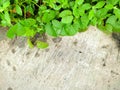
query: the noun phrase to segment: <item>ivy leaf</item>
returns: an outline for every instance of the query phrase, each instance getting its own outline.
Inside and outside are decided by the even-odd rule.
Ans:
[[[79,5],[83,4],[84,0],[75,0],[75,3]]]
[[[26,31],[24,36],[29,37],[33,37],[35,34],[36,33],[35,30],[34,30],[29,27],[24,27]]]
[[[28,12],[33,15],[34,15],[34,10],[32,6],[30,5],[29,5],[25,7],[26,11],[27,12]]]
[[[94,10],[92,8],[89,12],[88,18],[89,18],[90,21],[95,15],[94,14]]]
[[[17,5],[18,1],[18,0],[14,0],[14,1]]]
[[[60,10],[62,7],[62,5],[58,5],[54,4],[53,7],[54,10]]]
[[[65,16],[64,18],[63,16],[61,22],[67,24],[72,22],[73,18],[73,16]]]
[[[2,0],[0,2],[0,12],[3,12],[8,6],[9,8],[10,2],[11,1],[5,1],[7,2],[3,1],[2,3]]]
[[[52,23],[54,27],[58,28],[62,28],[62,23],[57,20],[52,20]]]
[[[63,17],[67,16],[72,15],[72,12],[69,10],[66,10],[62,11],[59,15],[59,17]]]
[[[72,9],[74,7],[75,1],[71,1],[70,3],[69,1],[69,5]]]
[[[80,10],[78,11],[81,17],[82,16],[85,14],[85,9],[81,7],[77,8]]]
[[[0,7],[0,13],[4,11],[3,7]]]
[[[77,20],[74,20],[73,26],[76,31],[79,31],[80,27],[80,23],[79,19],[75,19]]]
[[[19,36],[24,36],[26,32],[26,28],[18,22],[18,23],[11,27],[8,31],[8,32],[7,36],[11,38],[12,36],[13,38],[15,34]]]
[[[5,10],[10,4],[10,1],[6,1],[3,5],[3,9]]]
[[[112,33],[113,31],[113,26],[110,24],[106,24],[105,28],[106,28],[107,31]]]
[[[115,7],[114,12],[115,16],[118,18],[120,18],[120,9],[116,8]]]
[[[27,19],[21,20],[19,21],[21,25],[28,27],[32,26],[36,24],[36,20],[31,18],[29,18]]]
[[[11,30],[8,30],[8,32],[7,36],[11,38],[14,37],[15,34],[19,36],[26,36],[27,37],[32,36],[32,38],[35,34],[35,30],[31,29],[31,26],[35,24],[37,22],[33,19],[29,19],[31,18],[23,20],[20,21],[16,24],[9,29]]]
[[[93,7],[97,8],[101,8],[105,5],[105,1],[101,1],[99,2]]]
[[[29,47],[31,48],[35,47],[34,46],[31,41],[29,37],[27,40],[27,42]]]
[[[2,19],[2,21],[1,22],[3,26],[11,26],[11,19],[8,11],[4,11],[4,15],[3,13],[1,17]]]
[[[74,7],[73,10],[73,15],[77,18],[79,18],[80,14],[78,13],[79,11],[80,10],[76,7]]]
[[[105,8],[109,10],[113,9],[113,5],[112,4],[108,4],[104,6],[106,7]]]
[[[63,25],[63,24],[57,20],[52,20],[53,29],[55,30],[58,35],[60,35],[61,32],[63,28],[62,29]]]
[[[9,29],[6,34],[8,38],[9,38],[13,39],[16,35],[14,29],[15,31],[14,27],[13,27]]]
[[[81,21],[83,26],[83,29],[86,29],[88,25],[89,21],[88,17],[89,16],[85,15],[81,17]]]
[[[39,0],[33,0],[37,3],[38,3]]]
[[[98,10],[97,10],[95,14],[96,17],[98,18],[102,18],[106,17],[108,10],[106,8],[102,8]]]
[[[82,8],[85,10],[89,10],[91,7],[92,6],[88,3],[86,3],[82,5]]]
[[[106,22],[107,23],[113,26],[113,32],[120,32],[120,22],[116,19],[118,18],[114,15],[113,15],[109,17]]]
[[[117,4],[119,1],[120,0],[107,0],[107,2],[113,5]]]
[[[22,25],[19,23],[18,23],[12,27],[15,27],[13,28],[17,30],[14,30],[17,35],[20,36],[24,36],[26,32],[26,28]]]
[[[68,34],[65,29],[65,27],[63,27],[63,29],[61,31],[60,35],[63,36],[67,36]]]
[[[112,25],[115,25],[117,18],[113,15],[111,16],[107,19],[106,23],[108,23]]]
[[[74,25],[68,25],[70,24],[66,25],[65,30],[69,36],[71,36],[75,35],[78,31],[78,29],[74,29],[76,28],[74,26],[76,25],[72,26]]]
[[[47,23],[54,19],[56,15],[56,12],[53,10],[49,10],[49,12],[45,12],[42,17],[42,21],[45,23]]]
[[[57,37],[57,33],[56,32],[53,28],[51,24],[52,23],[47,23],[45,26],[46,33],[51,36]]]
[[[44,5],[40,5],[39,9],[38,14],[40,17],[43,16],[43,12],[45,12],[47,8],[48,7]]]
[[[16,8],[16,13],[20,15],[21,17],[22,15],[22,10],[20,6],[18,5],[16,5],[15,10]]]
[[[48,43],[40,41],[35,42],[37,43],[37,47],[41,49],[47,48],[48,47]]]
[[[9,25],[10,23],[11,25],[11,21],[10,16],[8,12],[9,11],[5,11],[5,19]]]

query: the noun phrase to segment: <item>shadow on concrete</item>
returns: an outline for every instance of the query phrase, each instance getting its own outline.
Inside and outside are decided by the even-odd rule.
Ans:
[[[7,28],[4,27],[0,27],[0,41],[7,39],[6,36]]]

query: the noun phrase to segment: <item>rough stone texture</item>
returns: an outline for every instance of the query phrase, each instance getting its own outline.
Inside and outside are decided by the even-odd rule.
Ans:
[[[111,35],[108,35],[98,30],[94,27],[90,27],[88,31],[81,33],[78,34],[72,37],[63,37],[61,41],[56,43],[51,39],[47,40],[50,44],[49,48],[44,50],[40,50],[36,48],[31,49],[26,45],[24,43],[25,40],[19,39],[19,38],[14,40],[4,39],[6,37],[3,37],[0,41],[0,90],[120,90],[120,53],[115,41],[112,39]],[[2,27],[3,33],[4,31]],[[1,39],[1,35],[0,33],[0,37]]]

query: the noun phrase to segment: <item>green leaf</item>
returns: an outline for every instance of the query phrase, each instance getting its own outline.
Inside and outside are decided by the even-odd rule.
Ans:
[[[92,20],[91,18],[91,23],[94,27],[97,23],[97,18],[95,17],[94,16]]]
[[[53,28],[51,24],[52,23],[47,23],[45,26],[46,33],[51,36],[57,37],[57,33],[56,32]]]
[[[101,8],[105,5],[105,1],[101,1],[99,2],[93,7],[97,8]]]
[[[48,43],[40,41],[35,42],[37,43],[37,47],[41,49],[47,48],[48,47]]]
[[[106,28],[107,31],[112,33],[113,27],[111,24],[106,24],[105,28]]]
[[[83,29],[87,28],[88,24],[89,24],[89,20],[87,15],[85,15],[81,17],[82,26],[83,24],[84,28]]]
[[[4,14],[1,15],[2,20],[1,23],[3,26],[11,26],[11,19],[8,11],[4,11]]]
[[[10,33],[16,34],[16,35],[20,36],[24,36],[26,32],[26,28],[22,25],[19,23],[16,24],[9,29]],[[14,35],[13,34],[13,36],[14,36]]]
[[[19,23],[17,23],[17,24],[13,26],[16,28],[13,28],[17,30],[14,30],[17,35],[20,36],[24,36],[26,32],[26,27],[25,27]]]
[[[27,42],[29,47],[31,48],[35,47],[34,46],[31,41],[29,37],[27,40]]]
[[[82,5],[82,8],[85,10],[89,10],[91,7],[92,6],[88,3],[86,3]]]
[[[74,7],[75,1],[71,1],[70,3],[69,1],[69,5],[72,9]]]
[[[14,0],[14,1],[17,5],[18,1],[18,0]]]
[[[109,10],[113,9],[113,5],[112,4],[108,4],[104,6],[106,7],[105,8]]]
[[[32,26],[36,24],[36,20],[31,18],[29,18],[27,19],[21,20],[19,21],[21,25],[28,27]]]
[[[15,33],[14,29],[12,28],[10,28],[7,32],[7,34],[6,32],[7,37],[12,39],[16,36]]]
[[[73,16],[65,16],[64,18],[63,16],[61,22],[67,24],[67,23],[71,23],[73,19]]]
[[[60,10],[62,7],[62,5],[55,5],[54,3],[53,8],[55,10]]]
[[[41,12],[42,12],[46,11],[47,7],[48,6],[42,5],[40,5],[38,13],[40,16]]]
[[[49,12],[45,12],[42,17],[42,21],[45,23],[47,23],[54,19],[56,15],[56,12],[53,10],[49,10]]]
[[[117,18],[113,15],[111,16],[107,19],[106,23],[113,25],[115,25]]]
[[[33,15],[34,15],[34,10],[32,6],[31,5],[27,5],[29,6],[26,6],[25,10],[26,8],[26,12],[28,12]]]
[[[29,37],[33,37],[35,34],[36,33],[35,30],[32,29],[28,27],[24,27],[26,31],[24,36]]]
[[[5,10],[10,4],[10,1],[6,1],[3,5],[3,9]]]
[[[60,35],[63,36],[65,36],[70,35],[66,32],[65,25],[61,31]]]
[[[69,3],[68,5],[69,1],[67,0],[62,0],[62,8],[68,8],[69,7]]]
[[[3,7],[0,7],[0,13],[4,11]]]
[[[118,18],[120,18],[120,9],[116,8],[115,7],[114,12],[115,16]]]
[[[80,27],[80,23],[79,19],[75,19],[73,25],[73,26],[75,30],[79,31]]]
[[[79,11],[80,10],[76,7],[74,7],[73,10],[73,15],[77,18],[79,18],[80,14],[78,13]]]
[[[10,6],[10,1],[6,1],[6,2],[3,0],[1,0],[0,3],[0,12],[4,12],[3,11],[8,9],[6,8]]]
[[[96,17],[99,18],[105,18],[107,14],[108,10],[106,8],[102,8],[98,10],[97,10],[95,14]]]
[[[11,21],[10,16],[8,12],[9,11],[5,11],[5,19],[9,25],[10,23],[11,25]]]
[[[39,0],[33,0],[37,3],[38,3]]]
[[[62,28],[62,23],[57,20],[52,20],[52,23],[54,27],[58,28]]]
[[[84,0],[75,0],[75,3],[79,5],[83,4]]]
[[[120,20],[118,21],[116,16],[113,15],[111,16],[107,19],[106,23],[112,25],[113,27],[113,32],[120,32]]]
[[[78,11],[81,17],[82,16],[85,14],[85,9],[81,7],[77,8],[80,10]]]
[[[109,3],[113,5],[117,4],[119,1],[120,0],[107,0],[107,3]]]
[[[15,10],[16,8],[16,13],[22,16],[22,10],[20,6],[18,5],[16,5]]]
[[[67,16],[72,15],[72,12],[69,10],[66,10],[62,11],[59,15],[59,17],[63,17]]]
[[[75,35],[78,31],[79,30],[74,27],[76,25],[72,26],[74,25],[68,25],[70,24],[66,25],[65,30],[69,36],[71,36]]]
[[[94,10],[92,8],[89,12],[88,18],[89,18],[90,21],[95,15],[94,14]]]
[[[58,35],[60,35],[61,32],[63,28],[63,24],[57,20],[52,20],[53,29],[55,30]]]

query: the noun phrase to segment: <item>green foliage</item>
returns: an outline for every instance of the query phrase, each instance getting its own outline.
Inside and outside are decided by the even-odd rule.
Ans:
[[[40,41],[35,42],[37,43],[37,47],[40,48],[42,48],[43,49],[48,47],[48,43]]]
[[[41,49],[48,47],[47,43],[37,39],[37,38],[41,38],[40,37],[36,37],[38,33],[39,35],[39,36],[44,33],[45,34],[55,37],[64,36],[70,36],[74,35],[79,32],[85,31],[88,27],[89,25],[93,25],[98,27],[101,30],[105,32],[120,32],[120,0],[0,0],[0,26],[4,26],[9,27],[9,30],[7,31],[7,35],[9,38],[13,38],[17,36],[21,36],[27,38],[28,45],[32,48],[34,45]],[[32,38],[36,38],[34,40],[30,39]]]

